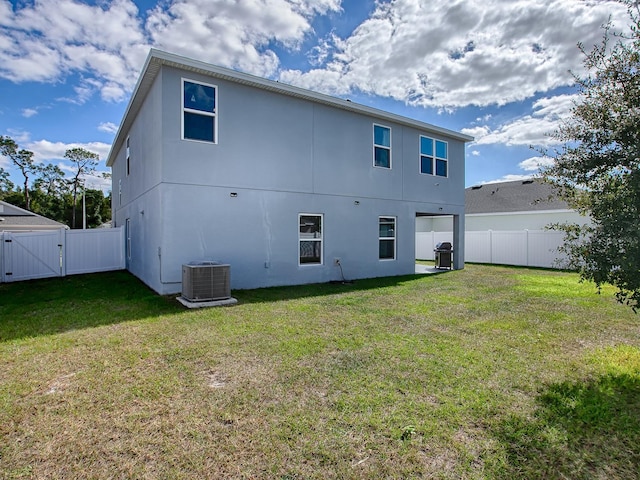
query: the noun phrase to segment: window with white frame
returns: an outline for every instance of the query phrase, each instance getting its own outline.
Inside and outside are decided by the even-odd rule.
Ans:
[[[420,146],[420,173],[445,177],[448,176],[448,146],[447,142],[437,140],[424,136],[419,136]]]
[[[323,248],[322,244],[323,240],[322,228],[323,218],[323,214],[299,214],[299,265],[318,264],[322,264],[323,256]]]
[[[391,128],[374,124],[373,128],[374,130],[374,166],[384,168],[391,168]]]
[[[385,217],[379,217],[379,260],[393,260],[396,256],[396,217],[383,216]]]
[[[213,143],[217,143],[217,86],[182,79],[182,139],[194,140]]]

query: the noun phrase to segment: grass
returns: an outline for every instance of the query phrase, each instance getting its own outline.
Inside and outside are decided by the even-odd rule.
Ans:
[[[320,479],[411,478],[636,478],[640,468],[640,317],[615,302],[610,290],[596,296],[594,286],[579,283],[575,274],[531,269],[470,265],[464,270],[435,275],[360,280],[353,285],[315,285],[233,292],[240,304],[231,308],[186,310],[171,298],[156,296],[128,274],[120,272],[0,285],[0,478],[229,478]]]

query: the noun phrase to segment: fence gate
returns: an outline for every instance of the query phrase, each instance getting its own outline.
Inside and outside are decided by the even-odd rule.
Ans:
[[[5,232],[0,235],[2,242],[2,251],[0,257],[0,279],[4,282],[10,282],[31,279],[64,276],[62,258],[64,247],[64,231],[61,229],[50,231],[17,233]]]

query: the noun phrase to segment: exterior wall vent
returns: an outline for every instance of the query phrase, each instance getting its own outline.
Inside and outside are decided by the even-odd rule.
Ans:
[[[192,302],[221,300],[231,298],[230,287],[230,265],[213,262],[194,262],[182,266],[182,297]]]

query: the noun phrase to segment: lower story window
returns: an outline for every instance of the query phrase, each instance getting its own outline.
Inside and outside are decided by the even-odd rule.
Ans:
[[[396,217],[379,217],[379,259],[384,260],[391,259],[395,259],[396,247]]]
[[[323,242],[322,230],[323,216],[320,214],[299,214],[299,262],[301,265],[306,264],[322,264],[322,240]]]

